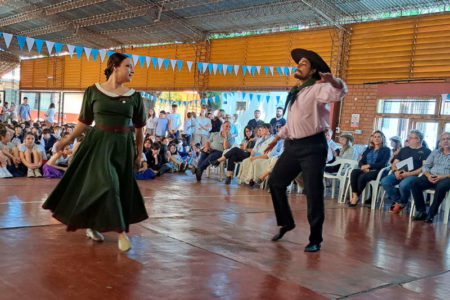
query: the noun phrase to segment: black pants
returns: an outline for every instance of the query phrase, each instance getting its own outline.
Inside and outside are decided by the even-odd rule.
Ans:
[[[354,192],[360,195],[366,186],[369,181],[374,180],[375,180],[379,172],[379,170],[374,171],[370,171],[366,173],[359,169],[354,169],[351,173],[351,178],[350,176],[351,182],[352,192]]]
[[[300,172],[303,172],[303,177],[306,195],[307,195],[307,209],[308,221],[310,225],[310,234],[309,238],[310,242],[316,244],[322,242],[322,228],[324,220],[324,196],[323,175],[326,162],[328,147],[324,133],[320,133],[303,139],[286,140],[284,152],[280,156],[270,175],[268,184],[270,189],[278,226],[285,226],[293,225],[295,224],[288,200],[287,193],[287,188]]]
[[[224,154],[225,158],[229,159],[228,160],[228,164],[227,169],[229,171],[234,171],[236,162],[240,162],[249,157],[250,153],[239,148],[235,147],[234,147]]]
[[[450,178],[443,179],[434,184],[429,181],[427,177],[423,175],[423,176],[416,178],[411,184],[411,189],[414,200],[416,206],[416,210],[420,212],[426,212],[426,207],[423,194],[423,191],[430,188],[434,188],[435,190],[434,200],[429,210],[429,216],[433,217],[437,214],[439,207],[450,188]]]
[[[340,168],[340,164],[338,165],[325,167],[325,172],[330,173],[334,173],[338,172],[339,168]]]

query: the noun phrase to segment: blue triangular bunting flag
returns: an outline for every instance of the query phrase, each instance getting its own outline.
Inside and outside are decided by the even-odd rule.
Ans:
[[[39,54],[41,51],[42,47],[44,43],[44,41],[40,39],[35,39],[35,42],[36,48]]]
[[[81,46],[75,46],[75,52],[77,53],[78,59],[81,59],[81,56],[83,52],[83,47]]]
[[[139,58],[139,62],[141,66],[141,68],[144,68],[145,60],[146,62],[146,57],[142,55],[140,55]]]
[[[107,51],[107,54],[109,58],[113,53],[114,55],[114,51]]]
[[[270,100],[270,96],[266,96],[266,101],[268,104]]]
[[[279,75],[281,75],[282,74],[281,67],[277,66],[276,69]]]
[[[91,54],[94,61],[96,61],[99,51],[98,49],[94,48],[91,50]]]
[[[246,93],[244,92],[242,92],[242,98],[245,99]]]
[[[242,65],[242,70],[244,77],[246,75],[247,67],[246,65]]]
[[[157,66],[157,63],[158,61],[156,57],[151,57],[151,60],[155,70],[156,70]]]
[[[249,95],[250,101],[252,101],[254,94],[250,93]]]
[[[259,94],[258,93],[257,98],[257,99],[259,103],[261,99],[261,95]]]
[[[264,68],[265,75],[267,76],[268,74],[269,68],[270,67],[266,66]]]
[[[253,77],[254,75],[256,70],[256,66],[251,66],[251,71]]]
[[[221,75],[223,68],[223,64],[218,64],[219,75],[220,73]]]
[[[203,73],[203,63],[201,62],[197,62],[198,68],[200,73]]]
[[[168,65],[169,67],[170,60],[165,58],[163,61],[164,63],[165,69],[168,70]]]
[[[179,70],[180,72],[183,64],[183,60],[177,60],[178,71]]]
[[[55,53],[58,54],[61,52],[63,45],[62,43],[57,42],[56,41],[54,45],[55,51]]]
[[[280,100],[280,96],[276,96],[277,104],[277,106]]]
[[[210,74],[212,74],[212,70],[213,64],[209,63],[208,64],[208,69]]]
[[[26,40],[26,37],[17,35],[16,38],[17,38],[20,49],[23,50],[24,45]]]

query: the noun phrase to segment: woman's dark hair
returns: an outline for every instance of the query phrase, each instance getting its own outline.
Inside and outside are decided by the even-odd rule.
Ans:
[[[375,134],[379,133],[377,134],[381,134],[380,135],[382,139],[382,145],[380,146],[385,147],[386,145],[386,138],[383,132],[379,130],[375,130],[371,135],[371,139]],[[371,145],[373,148],[373,144],[371,141]]]
[[[114,67],[119,67],[123,60],[124,60],[129,57],[127,55],[120,53],[113,53],[109,58],[107,63],[107,67],[104,71],[107,81],[114,70]]]
[[[51,103],[49,107],[50,108],[55,108],[55,104],[53,103]]]
[[[147,118],[151,118],[149,117],[155,118],[156,116],[155,110],[153,109],[149,109],[147,116]],[[152,114],[150,114],[150,110],[152,110]]]
[[[160,150],[161,147],[159,143],[154,143],[151,145],[151,149],[156,150]]]
[[[246,126],[244,129],[244,138],[247,140],[254,138],[254,132],[252,127],[250,126]],[[250,138],[247,137],[245,133],[246,131],[246,129],[250,130],[251,134]]]

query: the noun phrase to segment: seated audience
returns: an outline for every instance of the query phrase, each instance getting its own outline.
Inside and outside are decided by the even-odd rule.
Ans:
[[[212,132],[209,139],[203,147],[200,160],[195,172],[197,181],[201,181],[201,179],[203,172],[209,165],[211,161],[218,159],[222,155],[223,151],[230,148],[234,143],[234,139],[230,132],[230,122],[225,121],[222,127],[222,131],[218,132]]]
[[[136,172],[135,176],[137,180],[144,180],[153,179],[155,176],[155,174],[152,169],[148,168],[147,159],[145,154],[143,153],[142,152],[141,157],[139,168]]]
[[[327,128],[326,132],[325,130],[325,135],[327,140],[328,146],[327,163],[330,163],[334,161],[337,155],[336,151],[337,149],[337,145],[332,139],[333,131],[331,128]]]
[[[269,159],[273,157],[273,150],[266,154],[264,154],[264,150],[266,149],[268,144],[275,138],[270,135],[270,124],[265,123],[259,127],[262,136],[256,140],[255,145],[251,152],[250,156],[242,161],[241,166],[242,170],[239,177],[241,181],[248,184],[253,185],[256,178],[260,176],[268,167]]]
[[[351,134],[347,133],[348,134],[342,134],[339,138],[339,142],[342,146],[337,157],[338,161],[340,159],[345,159],[352,160],[354,151],[352,144],[353,142],[353,137]],[[330,173],[334,173],[338,171],[340,167],[340,163],[336,165],[332,166],[326,166],[325,168],[325,172]]]
[[[19,152],[21,161],[25,166],[28,170],[27,173],[27,177],[43,177],[39,169],[42,165],[43,158],[38,146],[35,143],[35,136],[30,132],[26,132],[24,139],[24,143],[19,146]]]
[[[236,147],[232,148],[224,154],[218,159],[210,162],[212,165],[217,166],[223,161],[228,159],[227,170],[227,177],[224,184],[230,184],[235,167],[235,162],[240,162],[245,159],[249,157],[255,144],[255,140],[253,134],[252,128],[248,125],[244,130],[244,138],[241,143],[239,148]]]
[[[160,153],[161,148],[161,144],[157,143],[153,143],[151,147],[152,154],[149,156],[147,156],[147,160],[148,168],[152,170],[157,176],[159,176],[170,171],[172,169],[168,166],[166,158],[165,160],[165,155]]]
[[[0,150],[0,178],[4,178],[13,177],[13,175],[9,172],[7,168],[8,164],[8,159],[2,152],[2,150]]]
[[[394,136],[390,138],[390,143],[392,150],[392,154],[388,162],[392,164],[396,156],[402,148],[402,144],[401,139],[399,136]]]
[[[48,178],[61,178],[67,169],[69,163],[69,159],[71,155],[71,150],[69,145],[66,145],[62,151],[54,153],[46,164],[43,165],[43,177]]]
[[[407,206],[411,192],[411,183],[422,171],[422,167],[423,163],[431,152],[429,149],[422,146],[423,134],[418,130],[410,130],[408,137],[409,145],[401,149],[395,157],[391,167],[392,173],[382,179],[380,183],[383,187],[387,195],[393,202],[389,210],[390,213],[397,214]],[[409,171],[405,168],[398,168],[397,164],[402,161],[407,160],[405,159],[412,158],[413,162],[413,168]],[[398,189],[394,186],[399,185]]]
[[[370,144],[372,145],[363,152],[361,160],[359,162],[359,169],[354,169],[351,173],[350,179],[352,190],[352,198],[348,205],[351,207],[355,207],[360,200],[360,196],[366,185],[370,180],[375,180],[380,170],[387,166],[391,151],[386,145],[386,140],[384,134],[378,130],[371,135]]]
[[[432,152],[428,157],[422,167],[423,175],[413,180],[411,184],[411,189],[416,209],[416,214],[413,220],[424,220],[429,223],[433,222],[434,217],[438,212],[439,207],[450,188],[450,132],[444,132],[441,136],[440,143],[440,147]],[[434,198],[427,215],[426,211],[426,207],[423,194],[423,190],[434,188],[435,191]]]

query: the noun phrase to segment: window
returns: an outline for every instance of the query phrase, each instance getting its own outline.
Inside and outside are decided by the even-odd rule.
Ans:
[[[429,149],[433,150],[436,149],[436,145],[438,137],[439,122],[416,122],[415,127],[417,129],[421,131],[424,135],[424,139]]]
[[[407,114],[421,114],[430,115],[435,114],[436,110],[436,99],[431,98],[427,99],[422,98],[414,99],[409,98],[407,99],[379,99],[377,111],[379,113]]]
[[[378,130],[382,131],[385,135],[387,140],[394,136],[398,136],[404,141],[406,140],[408,133],[409,123],[409,119],[403,118],[388,118],[384,117],[379,119],[378,126]]]
[[[450,94],[443,94],[442,97],[442,103],[441,114],[444,115],[450,115]]]

